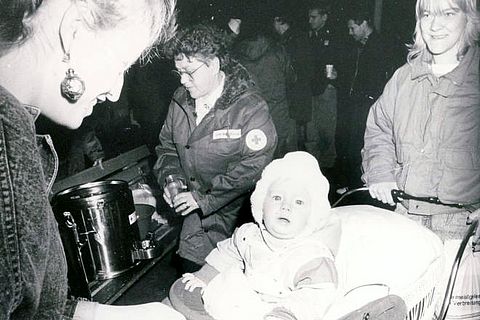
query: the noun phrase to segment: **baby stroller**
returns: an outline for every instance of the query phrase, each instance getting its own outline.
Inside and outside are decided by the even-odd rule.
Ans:
[[[389,211],[371,206],[360,205],[338,206],[345,196],[355,192],[368,190],[366,187],[349,191],[332,205],[342,221],[342,243],[336,260],[339,273],[339,281],[343,294],[327,313],[325,319],[355,319],[361,320],[376,319],[376,315],[369,312],[368,308],[361,307],[381,297],[398,296],[405,302],[407,313],[406,319],[430,320],[461,319],[480,319],[480,315],[473,315],[459,318],[447,316],[462,257],[467,250],[480,251],[478,217],[472,220],[459,248],[453,265],[445,265],[443,254],[443,243],[433,232],[402,216]],[[395,189],[394,198],[406,198],[411,196]],[[428,198],[416,200],[434,201],[438,203],[438,199]],[[351,318],[345,317],[345,314],[354,314]],[[449,271],[447,281],[444,273]],[[378,316],[379,319],[390,319],[386,317]]]

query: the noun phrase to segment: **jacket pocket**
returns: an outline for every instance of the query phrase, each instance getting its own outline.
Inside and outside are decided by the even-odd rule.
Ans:
[[[444,163],[442,176],[439,187],[439,195],[440,200],[463,203],[472,203],[477,202],[480,198],[480,161],[478,153],[470,151],[448,150],[444,152],[443,163]]]

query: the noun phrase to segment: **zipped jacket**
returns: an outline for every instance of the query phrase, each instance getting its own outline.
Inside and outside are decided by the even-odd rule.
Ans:
[[[266,102],[253,88],[253,83],[244,67],[233,61],[223,69],[226,75],[223,93],[214,106],[197,126],[195,119],[195,106],[194,101],[184,87],[180,87],[174,94],[165,122],[160,133],[160,143],[156,148],[158,159],[154,167],[160,185],[163,186],[166,175],[174,173],[184,175],[188,186],[201,210],[200,221],[191,215],[185,218],[182,229],[179,250],[181,256],[201,264],[206,256],[218,241],[226,239],[232,234],[237,222],[241,206],[259,178],[263,169],[272,159],[277,141],[277,135]],[[207,233],[208,239],[200,240],[193,235],[202,230]]]

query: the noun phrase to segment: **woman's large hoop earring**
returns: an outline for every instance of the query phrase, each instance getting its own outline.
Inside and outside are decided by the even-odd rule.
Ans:
[[[75,72],[72,68],[68,68],[67,72],[65,77],[61,83],[61,93],[63,97],[67,99],[71,103],[75,103],[78,101],[85,91],[85,86],[84,82]]]

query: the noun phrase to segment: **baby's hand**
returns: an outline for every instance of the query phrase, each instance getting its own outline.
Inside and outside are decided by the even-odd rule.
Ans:
[[[185,283],[185,290],[187,290],[192,293],[195,288],[201,288],[201,290],[202,294],[205,287],[206,287],[206,283],[191,273],[186,273],[182,275],[182,283]]]

